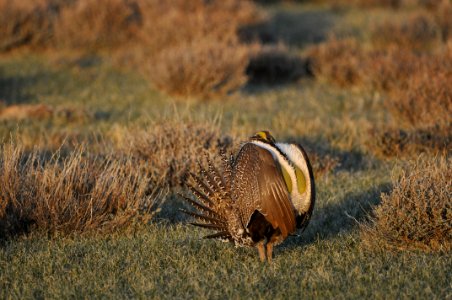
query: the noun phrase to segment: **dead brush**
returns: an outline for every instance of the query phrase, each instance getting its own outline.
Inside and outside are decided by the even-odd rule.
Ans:
[[[50,2],[47,0],[0,0],[0,51],[8,51],[15,48],[23,46],[40,47],[47,45],[51,39],[52,35],[53,21],[56,15],[56,10],[49,6]]]
[[[46,233],[50,235],[59,234],[68,234],[73,232],[102,231],[110,232],[120,228],[125,228],[134,223],[141,223],[151,218],[158,207],[159,202],[158,198],[159,189],[148,174],[152,165],[126,158],[109,155],[103,156],[90,156],[81,146],[64,157],[55,152],[51,157],[42,156],[39,151],[26,152],[19,146],[12,144],[5,144],[1,146],[0,163],[0,231],[3,236],[12,236],[33,230]]]
[[[316,77],[327,79],[341,86],[347,86],[359,84],[363,81],[361,72],[365,58],[364,53],[359,44],[355,39],[344,39],[342,40],[333,38],[326,42],[310,48],[307,53],[310,72]]]
[[[205,155],[208,155],[214,163],[220,163],[218,154],[221,149],[226,150],[231,148],[233,143],[233,138],[227,135],[221,134],[219,127],[213,123],[209,122],[204,123],[200,122],[182,122],[179,120],[164,120],[153,124],[145,129],[129,129],[121,131],[117,130],[111,133],[119,151],[143,161],[152,162],[152,178],[158,178],[164,185],[172,188],[180,186],[186,179],[187,173],[198,169],[198,162],[203,160]]]
[[[142,18],[142,24],[137,34],[138,42],[142,45],[147,56],[152,56],[166,49],[175,47],[178,45],[190,44],[194,45],[201,40],[208,40],[223,43],[236,42],[239,27],[262,20],[263,15],[251,1],[228,0],[224,1],[205,1],[201,0],[187,1],[181,0],[167,1],[149,0],[147,1],[138,1]]]
[[[452,177],[451,158],[443,156],[428,159],[420,158],[408,164],[400,175],[393,179],[393,190],[388,194],[381,194],[381,204],[375,208],[374,213],[369,222],[361,224],[361,231],[363,242],[368,246],[372,248],[409,249],[419,249],[427,251],[450,251],[452,244],[452,205],[450,200],[452,196]]]
[[[61,11],[55,25],[55,42],[58,48],[80,49],[90,51],[102,49],[114,49],[131,40],[138,29],[141,18],[137,2],[126,0],[77,0],[74,4],[64,7]]]
[[[441,60],[443,65],[445,65],[443,70],[430,71],[414,74],[409,80],[405,89],[398,89],[391,92],[386,102],[386,107],[397,121],[397,123],[406,128],[412,127],[433,126],[436,124],[443,126],[452,123],[452,90],[450,86],[452,79],[452,64],[447,65],[447,60]]]
[[[146,65],[146,74],[154,85],[160,90],[165,92],[170,95],[186,98],[195,97],[206,99],[228,95],[242,86],[247,80],[245,71],[250,55],[250,49],[246,46],[238,44],[230,44],[220,43],[214,40],[202,40],[195,43],[178,45],[161,52],[153,58],[149,59]]]
[[[371,33],[371,37],[374,47],[381,48],[397,46],[399,48],[404,48],[417,51],[434,49],[442,43],[441,34],[441,29],[437,24],[431,14],[423,13],[418,13],[403,21],[387,21],[383,23],[375,25]]]
[[[156,1],[140,2],[140,7],[143,17],[143,23],[137,34],[138,49],[136,55],[137,65],[156,87],[168,94],[184,98],[191,97],[208,98],[224,96],[241,87],[247,80],[245,70],[253,46],[242,44],[238,41],[237,33],[240,27],[261,20],[261,14],[254,4],[248,1],[229,0],[225,1],[185,1],[179,0],[169,2]]]
[[[452,122],[447,125],[435,125],[427,127],[414,128],[410,129],[403,129],[396,127],[374,128],[369,134],[369,138],[366,144],[367,149],[375,155],[381,158],[391,157],[414,156],[423,152],[428,153],[431,155],[444,152],[451,151],[452,139]]]

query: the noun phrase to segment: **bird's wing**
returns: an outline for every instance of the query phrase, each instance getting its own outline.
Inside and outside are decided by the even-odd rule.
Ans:
[[[289,193],[286,186],[278,164],[269,151],[256,145],[251,143],[246,143],[241,149],[238,155],[234,166],[233,185],[234,197],[240,210],[244,227],[248,227],[251,217],[256,209],[259,211],[273,227],[274,229],[279,228],[284,237],[296,230],[296,225],[294,209],[289,197]]]

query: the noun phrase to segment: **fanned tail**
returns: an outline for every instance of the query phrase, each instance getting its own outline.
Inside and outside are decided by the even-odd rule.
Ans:
[[[184,200],[193,208],[197,211],[194,212],[185,210],[180,210],[184,213],[194,218],[196,222],[189,223],[192,225],[217,231],[216,233],[205,236],[205,238],[216,238],[226,240],[233,240],[228,228],[228,219],[232,211],[232,202],[230,190],[230,176],[232,167],[230,166],[225,169],[223,174],[216,168],[210,160],[208,160],[208,169],[204,169],[200,164],[199,169],[200,169],[199,176],[192,173],[189,174],[190,183],[186,183],[186,187],[190,190],[195,199],[181,195]],[[223,169],[230,162],[223,161]]]

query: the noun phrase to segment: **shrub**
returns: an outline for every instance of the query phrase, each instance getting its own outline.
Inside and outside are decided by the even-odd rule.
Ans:
[[[435,9],[433,13],[435,20],[438,24],[440,26],[442,38],[445,43],[451,39],[452,29],[452,18],[449,17],[452,15],[452,2],[448,0],[444,0],[442,1],[435,1],[438,5]]]
[[[446,151],[450,151],[452,143],[452,122],[447,125],[436,125],[428,127],[415,128],[411,129],[390,128],[373,129],[370,133],[370,137],[366,144],[368,149],[377,156],[382,157],[390,157],[411,156],[416,155],[421,152],[426,152],[431,154],[436,153],[440,153]]]
[[[129,0],[77,0],[73,5],[63,8],[57,20],[55,27],[55,38],[57,47],[76,48],[86,50],[95,50],[109,48],[116,48],[132,39],[134,33],[138,28],[140,20],[140,14],[137,2]]]
[[[241,87],[247,80],[245,73],[246,66],[249,59],[249,51],[248,47],[237,44],[225,44],[214,41],[202,40],[193,44],[179,45],[161,52],[154,58],[149,59],[146,65],[146,73],[154,85],[159,89],[171,95],[182,97],[199,97],[205,99],[227,95]]]
[[[171,187],[177,187],[182,184],[189,172],[197,170],[198,162],[202,161],[205,155],[210,156],[214,162],[219,163],[218,156],[220,149],[227,151],[232,145],[232,139],[230,136],[221,134],[218,126],[212,123],[182,122],[179,120],[165,120],[153,124],[145,129],[117,130],[111,133],[114,137],[119,151],[127,154],[144,161],[152,162],[152,178],[158,178],[165,185]]]
[[[45,0],[0,0],[0,51],[8,51],[14,48],[22,46],[41,46],[47,45],[52,36],[52,21],[56,13],[55,9],[52,10],[49,6],[49,1]]]
[[[357,84],[362,81],[362,74],[360,73],[363,66],[363,61],[364,57],[363,52],[358,43],[355,39],[347,39],[341,40],[334,38],[326,42],[309,49],[307,54],[310,70],[314,76],[328,79],[341,86],[347,86]]]
[[[443,126],[452,123],[452,91],[450,85],[452,81],[452,71],[442,70],[445,72],[439,73],[427,72],[423,74],[416,74],[408,81],[406,89],[401,89],[393,91],[386,101],[386,106],[398,123],[407,127],[433,126],[436,124]],[[443,64],[448,64],[444,60]]]
[[[419,13],[402,22],[398,21],[387,21],[374,27],[372,30],[371,36],[373,44],[379,47],[395,46],[412,50],[419,50],[430,49],[441,44],[441,30],[431,15],[423,13]]]
[[[376,207],[370,223],[361,225],[363,239],[366,244],[374,247],[379,246],[388,247],[394,249],[420,249],[428,251],[450,251],[452,243],[452,206],[450,200],[452,196],[452,170],[450,166],[451,162],[450,158],[439,157],[432,160],[420,159],[407,165],[402,174],[393,180],[393,189],[390,193],[381,195],[381,204]]]
[[[232,0],[220,1],[219,0],[209,1],[198,0],[190,1],[179,0],[167,1],[149,0],[151,1],[139,1],[140,9],[143,15],[142,24],[138,33],[139,42],[144,46],[147,55],[153,55],[160,52],[165,49],[172,48],[178,45],[190,45],[195,46],[198,41],[202,40],[215,41],[219,43],[237,42],[237,32],[240,26],[256,22],[262,18],[261,14],[253,3],[249,1]]]
[[[33,229],[50,234],[65,234],[95,230],[100,231],[111,231],[118,228],[124,228],[136,221],[141,222],[151,217],[158,203],[155,197],[158,190],[151,183],[151,179],[148,175],[149,165],[125,158],[115,157],[111,155],[101,156],[91,156],[81,147],[64,156],[54,152],[50,158],[36,150],[27,153],[19,146],[8,144],[1,146],[0,163],[0,230],[3,236],[19,234]]]
[[[171,95],[183,97],[196,97],[207,98],[226,95],[242,86],[247,81],[245,70],[253,47],[239,43],[237,33],[240,27],[260,19],[260,15],[255,5],[248,1],[229,0],[225,1],[206,1],[198,0],[189,2],[180,0],[166,2],[156,1],[140,2],[143,16],[143,23],[137,35],[140,44],[138,52],[138,63],[144,72],[157,88]]]

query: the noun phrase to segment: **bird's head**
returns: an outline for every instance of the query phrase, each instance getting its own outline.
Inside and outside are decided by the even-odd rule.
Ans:
[[[274,138],[270,133],[269,131],[259,131],[254,135],[250,137],[250,140],[253,141],[260,141],[269,144],[274,145],[276,142]]]

